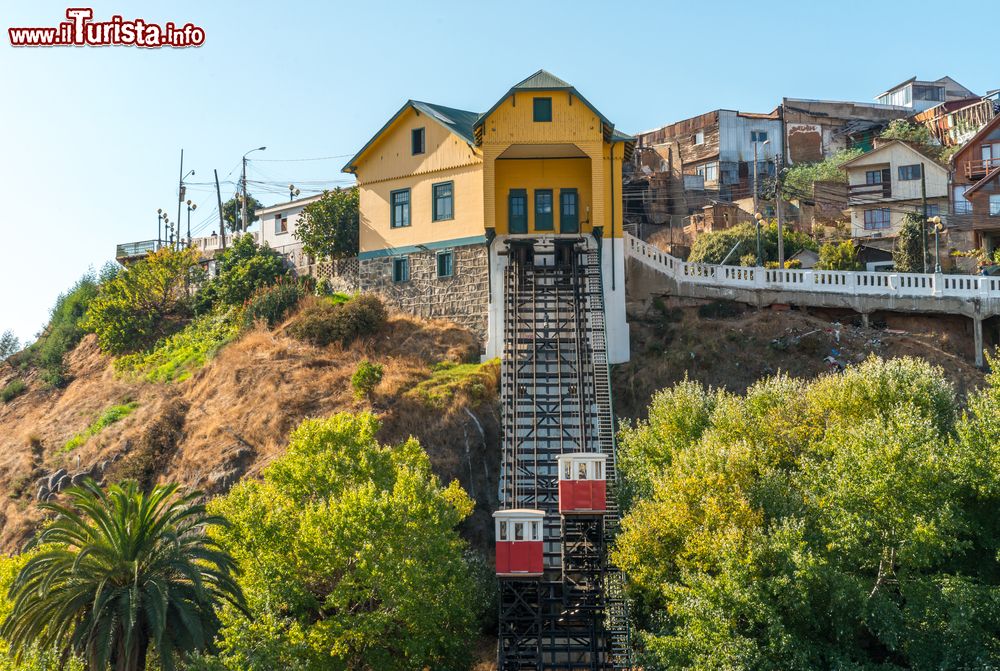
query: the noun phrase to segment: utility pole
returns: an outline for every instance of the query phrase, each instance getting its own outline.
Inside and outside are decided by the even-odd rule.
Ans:
[[[757,164],[758,160],[757,143],[756,138],[753,142],[754,155],[753,174],[753,208],[755,216],[759,212],[758,199],[758,192],[757,185],[758,173]]]
[[[246,233],[247,225],[247,187],[246,174],[247,158],[245,154],[242,159],[242,177],[241,181],[242,185],[241,219],[242,223],[242,232]]]
[[[183,159],[184,151],[182,147],[180,157],[179,181],[178,188],[178,196],[177,217],[176,221],[179,229],[179,224],[181,220],[181,206],[184,199],[184,193],[183,180],[184,176],[183,167]]]
[[[926,231],[928,215],[926,192],[925,167],[921,162],[921,189],[922,211],[921,231],[922,257],[923,272],[927,273],[927,231]]]
[[[784,269],[785,259],[783,239],[783,206],[781,194],[781,182],[780,171],[781,167],[779,155],[775,152],[775,198],[777,229],[778,243],[778,266],[779,270]]]
[[[226,236],[224,216],[218,177],[217,170],[213,170],[215,178],[215,183],[217,194],[218,210],[219,214],[221,237],[222,235],[221,246],[224,251],[226,248]]]

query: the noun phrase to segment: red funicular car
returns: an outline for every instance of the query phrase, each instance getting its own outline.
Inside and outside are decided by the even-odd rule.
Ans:
[[[606,455],[599,453],[571,453],[558,456],[559,474],[559,509],[562,514],[592,514],[605,512],[607,494],[605,469]]]
[[[544,511],[531,509],[511,509],[494,512],[496,540],[496,572],[499,577],[530,577],[541,576],[543,572],[543,529]]]

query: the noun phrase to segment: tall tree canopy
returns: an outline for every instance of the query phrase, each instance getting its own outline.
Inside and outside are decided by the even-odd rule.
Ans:
[[[223,219],[228,229],[233,233],[241,231],[245,228],[242,223],[242,193],[230,199],[223,204]],[[248,194],[247,201],[247,218],[246,227],[259,220],[259,217],[255,214],[256,210],[264,208],[262,204],[250,194]]]
[[[375,437],[380,424],[368,413],[359,415],[339,414],[327,419],[306,421],[293,432],[286,454],[265,470],[262,481],[246,480],[210,507],[232,521],[232,526],[219,532],[219,541],[232,550],[243,573],[240,580],[253,616],[247,619],[234,609],[225,609],[221,657],[205,661],[205,668],[248,670],[294,669],[303,671],[449,669],[466,669],[482,600],[455,527],[472,511],[473,503],[456,482],[443,488],[432,473],[427,455],[414,439],[394,448],[378,444]]]
[[[232,578],[233,560],[205,533],[209,527],[224,524],[224,519],[208,516],[195,493],[184,494],[175,486],[162,486],[144,494],[134,482],[111,486],[106,493],[91,481],[68,491],[69,502],[42,504],[56,516],[37,538],[39,550],[27,559],[10,588],[11,605],[0,629],[0,635],[10,643],[18,662],[42,650],[61,650],[83,659],[92,671],[111,668],[117,671],[143,671],[150,651],[155,651],[161,671],[170,671],[189,653],[210,648],[220,623],[214,610],[222,601],[237,609],[243,609],[242,593]]]
[[[686,382],[657,395],[650,408],[649,421],[623,431],[621,464],[632,501],[613,556],[628,575],[638,600],[646,669],[884,669],[985,669],[1000,665],[1000,519],[1000,376],[992,375],[990,387],[971,399],[969,415],[959,416],[953,391],[936,368],[915,360],[870,360],[839,375],[808,382],[779,377],[760,382],[741,397]]]
[[[317,258],[329,258],[336,259],[357,256],[359,243],[359,195],[357,186],[346,189],[337,188],[331,191],[326,191],[319,200],[305,206],[296,227],[295,237],[302,241],[304,252]]]

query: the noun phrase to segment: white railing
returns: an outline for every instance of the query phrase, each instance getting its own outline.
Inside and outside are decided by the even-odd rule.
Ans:
[[[192,238],[191,246],[204,254],[222,250],[222,236],[217,235]],[[256,231],[238,234],[226,234],[226,246],[231,246],[235,238],[241,235],[251,235],[255,241],[259,243],[260,239],[260,233]]]
[[[797,292],[827,293],[910,298],[947,298],[1000,300],[1000,277],[972,275],[897,273],[854,271],[767,269],[756,267],[729,266],[684,262],[633,236],[625,233],[625,253],[678,282],[728,288]]]

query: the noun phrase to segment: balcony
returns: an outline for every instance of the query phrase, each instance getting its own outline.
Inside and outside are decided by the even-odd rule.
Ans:
[[[848,199],[850,204],[871,203],[891,198],[892,195],[891,182],[882,182],[884,183],[848,185]]]
[[[964,172],[967,179],[980,179],[986,175],[989,171],[1000,166],[1000,157],[989,159],[974,159],[965,162],[965,168]]]
[[[142,241],[119,244],[116,247],[116,260],[121,261],[134,260],[145,256],[149,253],[158,250],[162,245],[161,241],[155,240]]]

